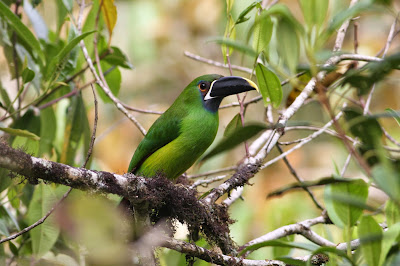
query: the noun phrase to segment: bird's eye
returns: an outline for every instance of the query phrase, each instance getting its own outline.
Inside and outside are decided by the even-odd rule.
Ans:
[[[207,84],[204,82],[200,82],[202,83],[198,83],[200,84],[198,85],[200,90],[204,92],[205,91],[207,90]]]

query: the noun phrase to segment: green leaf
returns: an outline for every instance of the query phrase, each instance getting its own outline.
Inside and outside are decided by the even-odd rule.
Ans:
[[[15,112],[14,108],[13,107],[12,103],[9,97],[7,90],[3,88],[1,81],[0,82],[0,94],[1,102],[7,109],[11,114]]]
[[[8,237],[9,236],[9,232],[7,226],[7,225],[4,219],[0,219],[0,235],[1,235]]]
[[[53,247],[57,240],[59,233],[59,228],[55,225],[54,220],[54,215],[50,215],[45,222],[38,226],[33,229],[29,232],[31,237],[32,243],[32,253],[39,257],[45,254]],[[57,201],[57,198],[55,194],[55,190],[52,186],[41,183],[36,188],[31,202],[29,206],[28,214],[27,215],[29,224],[33,224],[43,217],[54,205]]]
[[[246,17],[246,15],[250,12],[256,7],[259,2],[257,1],[251,4],[245,9],[240,13],[235,23],[236,25],[244,22],[250,19],[250,17]]]
[[[257,52],[255,51],[249,46],[240,42],[219,37],[220,38],[213,38],[208,40],[211,42],[215,42],[219,44],[223,44],[229,47],[241,52],[245,54],[247,54],[255,58],[258,56]]]
[[[318,27],[316,28],[320,28],[326,18],[328,8],[329,4],[329,0],[300,0],[300,4],[302,9],[304,19],[309,29],[310,31],[314,25]]]
[[[239,128],[242,127],[241,121],[241,117],[239,112],[238,114],[233,117],[233,118],[228,124],[225,129],[224,133],[224,137],[227,137],[233,133]]]
[[[116,67],[112,66],[111,65],[107,63],[102,61],[100,64],[102,69],[105,76],[106,81],[109,86],[112,93],[117,97],[119,93],[122,79],[120,70]],[[99,85],[96,85],[97,91],[99,95],[103,102],[108,103],[112,103],[111,99],[106,95]]]
[[[268,128],[269,127],[263,124],[251,124],[253,125],[249,125],[242,127],[239,128],[227,137],[225,138],[219,143],[209,152],[200,160],[203,161],[212,157],[216,155],[231,149],[235,147],[241,143],[249,139],[257,134],[262,131]]]
[[[1,168],[0,169],[0,193],[6,189],[10,186],[12,182],[11,179],[9,175],[9,171],[7,169]]]
[[[395,170],[389,163],[381,163],[383,164],[378,164],[372,168],[372,178],[380,188],[396,202],[400,205],[400,173]]]
[[[288,255],[289,255],[290,251],[291,253],[292,247],[280,247],[274,246],[272,250],[273,255],[274,259]],[[281,238],[279,239],[284,242],[293,243],[295,238],[295,235],[288,235],[288,236]]]
[[[229,15],[228,18],[228,23],[227,23],[224,35],[224,40],[232,40],[232,41],[236,39],[236,34],[235,23],[232,17],[232,15]],[[221,49],[225,65],[227,62],[227,55],[231,55],[234,49],[230,46],[226,44],[222,43],[221,45]],[[229,53],[227,52],[228,50],[229,48]]]
[[[47,68],[45,79],[50,80],[53,76],[56,71],[58,66],[62,63],[65,58],[79,43],[82,40],[87,36],[95,32],[96,31],[89,31],[91,32],[86,32],[75,38],[71,41],[64,47],[61,50],[50,62]]]
[[[264,105],[266,106],[269,104],[268,97],[274,108],[278,108],[282,100],[283,94],[280,81],[278,77],[271,71],[262,64],[258,63],[256,67],[256,75],[259,87],[259,89],[264,101]]]
[[[25,41],[37,54],[43,64],[45,60],[44,54],[40,46],[40,44],[36,38],[32,33],[21,21],[1,0],[0,3],[0,15],[4,16],[6,19],[9,25],[15,30],[19,37]]]
[[[400,209],[398,205],[396,205],[394,201],[390,199],[386,202],[385,208],[386,220],[386,222],[388,227],[390,227],[395,224],[398,223],[400,223]]]
[[[365,204],[366,200],[368,196],[368,186],[361,178],[356,180],[350,181],[352,182],[331,184],[325,187],[324,196],[325,203],[329,218],[331,219],[333,223],[339,227],[344,228],[348,226],[353,226],[357,221],[362,214],[363,208]],[[340,200],[340,197],[343,197],[343,200]]]
[[[379,265],[380,258],[381,252],[381,246],[383,230],[382,229],[372,216],[363,216],[360,221],[358,228],[358,234],[360,238],[361,244],[361,250],[364,256],[365,262],[366,260],[367,265]]]
[[[261,15],[256,14],[256,16],[253,29],[253,48],[257,53],[261,53],[264,49],[266,49],[271,39],[273,27],[273,23],[270,16],[262,16],[262,12]]]
[[[28,17],[30,22],[31,23],[36,34],[38,38],[38,39],[42,39],[46,41],[48,41],[48,29],[46,23],[45,23],[43,18],[37,10],[33,7],[29,1],[24,1],[23,4],[24,10]]]
[[[380,261],[379,265],[384,265],[384,263],[386,259],[386,257],[390,250],[393,246],[399,243],[400,231],[400,222],[389,227],[388,230],[383,232],[383,238],[381,250]]]
[[[111,49],[113,51],[102,59],[111,65],[120,66],[127,69],[133,69],[133,65],[130,62],[127,56],[117,47],[112,46]]]
[[[318,245],[310,243],[306,243],[288,242],[280,240],[271,240],[269,241],[262,242],[254,245],[249,246],[239,252],[239,256],[247,252],[248,251],[253,251],[259,249],[263,247],[273,246],[274,247],[293,248],[305,250],[310,251],[314,251],[318,249]]]
[[[390,108],[386,108],[385,110],[390,114],[391,114],[398,124],[400,127],[400,113],[398,110],[397,112]]]
[[[39,151],[38,155],[40,156],[46,153],[49,155],[53,154],[52,153],[53,146],[53,142],[55,139],[56,134],[57,130],[57,123],[55,114],[53,109],[51,108],[47,108],[40,111],[40,122],[41,120],[40,127],[40,134]]]
[[[12,186],[14,187],[9,188],[7,193],[7,197],[9,201],[14,209],[19,209],[20,203],[19,194],[17,190],[16,186]]]
[[[60,157],[60,162],[65,164],[72,165],[74,164],[78,147],[84,130],[84,121],[86,114],[86,112],[82,98],[79,94],[78,96],[71,99],[71,103],[67,117],[66,122],[63,147]]]
[[[22,73],[22,79],[24,84],[29,82],[33,80],[35,76],[35,72],[29,68],[28,67],[24,69]]]
[[[364,155],[370,166],[375,165],[378,161],[377,150],[381,149],[381,137],[383,133],[380,125],[378,121],[374,118],[368,116],[364,116],[361,108],[357,108],[349,107],[344,110],[345,118],[352,134],[357,137],[362,141],[362,145],[359,148],[360,153]]]
[[[360,1],[353,6],[338,13],[338,14],[334,16],[329,25],[320,38],[321,42],[325,42],[325,40],[329,38],[336,30],[338,30],[341,25],[347,20],[357,16],[362,12],[374,8],[372,5],[374,1],[372,0],[367,0],[363,1]]]
[[[40,140],[40,137],[33,133],[26,130],[10,128],[6,128],[0,127],[0,130],[14,136],[19,136],[28,138],[36,141]]]
[[[279,40],[278,51],[279,55],[284,61],[292,73],[296,73],[300,52],[300,45],[298,36],[292,24],[286,19],[281,19],[278,24],[277,31],[277,39]]]
[[[346,259],[351,265],[356,266],[356,265],[350,257],[345,252],[334,247],[321,247],[320,249],[314,250],[312,255],[320,254],[321,253],[323,254],[328,253],[332,253],[337,255],[341,257]],[[311,260],[313,256],[310,256],[310,258]],[[310,265],[309,263],[308,265]]]

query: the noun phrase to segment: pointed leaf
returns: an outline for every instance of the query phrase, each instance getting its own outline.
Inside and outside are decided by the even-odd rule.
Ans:
[[[110,37],[109,42],[110,43],[114,27],[116,23],[117,19],[117,10],[113,0],[103,0],[101,8],[103,16],[104,16],[104,20],[106,24],[109,34]]]
[[[357,179],[350,182],[342,183],[330,184],[325,187],[324,196],[325,203],[328,214],[333,223],[339,227],[343,228],[346,226],[353,226],[357,221],[362,214],[363,208],[365,205],[366,200],[368,196],[368,186],[362,179]],[[339,200],[341,196],[343,199]]]
[[[397,112],[390,108],[386,108],[388,109],[384,109],[391,114],[398,124],[400,127],[400,113],[398,110]]]
[[[286,19],[281,19],[278,24],[277,31],[277,39],[279,40],[278,51],[279,55],[284,61],[289,69],[292,73],[296,73],[297,66],[300,54],[300,47],[299,38],[292,24]]]
[[[329,4],[329,0],[300,0],[300,2],[303,14],[304,19],[306,22],[309,29],[310,30],[314,25],[320,28],[326,17],[327,12]]]
[[[383,233],[382,229],[372,216],[363,216],[358,227],[358,234],[360,238],[361,244],[361,250],[363,254],[366,261],[367,265],[379,265],[380,258],[381,252],[381,245]]]
[[[257,53],[261,53],[264,49],[266,49],[271,39],[273,27],[273,23],[270,16],[262,16],[262,12],[261,15],[256,14],[256,18],[254,23],[253,34],[253,48]]]
[[[32,243],[32,252],[36,255],[40,257],[46,253],[52,248],[56,241],[58,237],[59,233],[59,229],[54,223],[54,216],[49,216],[44,223],[36,227],[29,232],[31,237]],[[29,206],[28,216],[28,220],[29,224],[33,224],[43,217],[53,206],[57,202],[57,198],[54,191],[54,187],[41,183],[36,188],[31,202]]]
[[[372,170],[372,177],[373,179],[376,183],[386,194],[390,196],[392,200],[393,200],[399,204],[400,202],[400,173],[395,170],[390,164],[386,163],[387,164],[379,164],[373,167]]]
[[[219,37],[220,38],[212,38],[208,41],[219,43],[217,44],[223,44],[229,47],[255,58],[258,56],[257,52],[252,49],[253,48],[249,46],[240,42]]]
[[[263,124],[252,124],[254,125],[249,125],[242,127],[239,128],[227,137],[225,138],[219,143],[209,152],[200,160],[203,161],[223,152],[233,148],[254,136],[260,132],[268,128],[269,127]]]
[[[238,114],[233,117],[233,118],[228,124],[225,129],[224,133],[224,137],[227,137],[237,130],[238,128],[242,127],[241,121],[241,117],[239,112]]]
[[[16,129],[12,128],[8,128],[0,127],[0,130],[5,132],[11,135],[16,136],[20,136],[28,138],[34,140],[40,140],[40,137],[33,133],[28,131],[29,130]]]
[[[20,38],[21,38],[36,52],[40,59],[43,64],[45,60],[44,54],[40,46],[40,44],[36,38],[32,33],[21,21],[1,0],[0,2],[0,15],[4,16],[6,19],[8,23],[16,32]]]
[[[397,244],[400,236],[400,223],[398,223],[388,228],[388,230],[383,232],[383,239],[382,244],[380,257],[380,261],[379,265],[384,265],[384,263],[386,259],[386,257],[393,245]]]
[[[271,71],[262,64],[258,63],[256,67],[256,75],[259,87],[260,92],[262,95],[264,101],[264,105],[267,106],[269,103],[268,99],[270,100],[274,108],[278,108],[282,100],[283,94],[280,81],[278,77]]]
[[[29,82],[33,80],[35,76],[35,72],[29,68],[28,67],[24,69],[22,73],[22,79],[24,84]]]
[[[112,65],[119,66],[120,66],[127,69],[133,69],[133,65],[130,62],[127,56],[117,47],[111,46],[113,47],[109,47],[112,49],[112,53],[108,54],[103,60],[107,62]]]
[[[96,31],[89,31],[91,32],[86,32],[75,38],[64,47],[61,50],[56,56],[52,59],[47,68],[46,76],[46,80],[47,80],[51,79],[54,73],[56,72],[57,66],[59,66],[72,49],[74,49],[79,43],[82,40],[87,36],[95,32]]]
[[[386,202],[385,210],[387,226],[390,227],[395,224],[398,223],[400,223],[400,209],[398,205],[396,205],[394,201],[390,199]]]
[[[236,25],[244,22],[250,19],[249,17],[246,17],[247,14],[254,9],[259,2],[256,1],[251,4],[245,9],[240,13],[235,23]]]

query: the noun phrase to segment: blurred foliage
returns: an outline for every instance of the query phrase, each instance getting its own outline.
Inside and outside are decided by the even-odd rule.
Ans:
[[[253,71],[247,77],[257,80],[264,104],[250,104],[245,108],[246,120],[253,121],[243,128],[236,108],[220,110],[221,127],[225,127],[205,157],[210,159],[194,167],[190,172],[200,172],[234,165],[243,159],[244,147],[233,148],[244,141],[252,139],[263,130],[278,128],[265,122],[265,107],[271,107],[273,119],[277,120],[282,109],[290,106],[306,85],[320,70],[327,70],[330,81],[321,81],[314,93],[292,119],[296,122],[318,127],[330,120],[332,114],[340,111],[344,102],[349,105],[335,127],[340,138],[342,133],[355,139],[357,143],[346,146],[342,140],[322,136],[303,148],[290,154],[288,158],[296,172],[307,180],[316,180],[329,176],[333,179],[350,178],[350,182],[322,184],[323,189],[314,189],[318,201],[322,199],[333,224],[313,227],[316,233],[334,243],[346,242],[359,237],[362,245],[355,253],[319,246],[301,237],[292,236],[247,247],[251,259],[281,259],[295,265],[306,265],[291,258],[322,252],[330,256],[327,265],[397,265],[400,259],[400,202],[399,113],[400,107],[398,38],[394,38],[384,59],[377,63],[346,62],[344,72],[337,66],[327,69],[322,66],[331,55],[336,35],[343,22],[354,17],[359,17],[350,24],[341,53],[352,53],[356,48],[360,54],[381,56],[390,28],[400,9],[398,1],[379,0],[361,0],[350,8],[348,0],[287,0],[268,5],[274,1],[193,0],[125,1],[108,0],[91,2],[84,10],[81,35],[78,29],[79,5],[73,0],[34,1],[18,1],[0,0],[0,42],[2,49],[0,57],[0,138],[12,146],[33,155],[78,167],[84,163],[88,151],[94,116],[93,95],[89,88],[94,82],[79,45],[83,40],[93,61],[96,44],[101,60],[101,67],[111,91],[126,104],[140,108],[161,111],[166,109],[191,79],[202,74],[214,72],[229,74],[228,70],[200,63],[182,56],[185,50],[219,61],[249,68]],[[114,195],[94,195],[89,192],[73,191],[64,203],[41,225],[26,234],[0,245],[0,265],[131,265],[131,251],[128,242],[132,226],[115,206],[119,199]],[[237,221],[231,227],[231,236],[240,245],[280,227],[320,215],[319,211],[304,192],[285,194],[279,198],[265,200],[266,195],[292,182],[291,176],[284,163],[280,162],[258,173],[252,181],[255,185],[246,187],[243,196],[230,209],[231,217]],[[0,238],[7,237],[33,223],[45,215],[63,195],[67,187],[44,183],[34,185],[0,168]],[[142,136],[115,107],[97,84],[100,103],[98,132],[93,155],[87,168],[123,173]],[[186,265],[185,255],[165,248],[156,251],[161,265]],[[309,135],[307,130],[288,130],[280,141],[293,141]],[[347,146],[352,146],[360,161],[352,159],[344,175],[340,174],[348,153]],[[133,113],[146,129],[157,117],[152,114]],[[178,226],[176,236],[183,239],[187,238],[184,226]],[[214,249],[203,238],[195,244],[210,249]],[[193,265],[210,265],[198,259]],[[372,94],[369,111],[364,108]],[[198,189],[202,193],[209,191],[208,187]],[[287,85],[281,86],[281,82],[287,79]],[[275,150],[270,156],[279,155]],[[306,69],[304,76],[298,73]]]

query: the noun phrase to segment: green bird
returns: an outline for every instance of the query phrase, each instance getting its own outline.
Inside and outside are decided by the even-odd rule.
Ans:
[[[258,90],[257,84],[245,78],[233,76],[224,77],[216,74],[210,74],[201,76],[195,79],[187,86],[170,107],[153,124],[146,135],[137,148],[131,160],[128,171],[136,175],[152,178],[161,175],[171,180],[175,180],[194,164],[197,159],[201,156],[212,143],[217,133],[219,122],[218,111],[220,104],[224,97],[235,94],[251,90]]]

